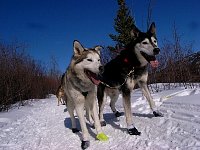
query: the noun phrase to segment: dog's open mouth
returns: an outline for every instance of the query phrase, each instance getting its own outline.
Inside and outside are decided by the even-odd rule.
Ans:
[[[156,57],[155,56],[151,56],[143,52],[141,52],[142,56],[150,63],[150,61],[155,61],[156,59]]]
[[[153,68],[157,68],[158,66],[158,61],[157,61],[155,56],[151,56],[143,52],[141,52],[142,56],[148,61]]]
[[[99,85],[100,81],[97,74],[94,73],[88,70],[84,70],[84,71],[87,76],[92,82],[93,84],[98,85]]]

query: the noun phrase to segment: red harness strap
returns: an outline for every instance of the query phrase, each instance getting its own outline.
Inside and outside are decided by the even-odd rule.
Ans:
[[[127,58],[124,58],[124,62],[127,63],[129,62]]]

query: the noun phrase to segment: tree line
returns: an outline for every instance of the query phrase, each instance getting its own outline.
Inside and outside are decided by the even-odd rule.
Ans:
[[[7,110],[9,109],[11,105],[17,102],[20,102],[20,105],[24,105],[24,100],[33,99],[39,99],[44,98],[50,94],[54,94],[57,88],[60,83],[60,73],[51,65],[50,70],[41,62],[37,61],[30,56],[25,52],[26,48],[26,44],[21,44],[16,42],[12,43],[6,43],[0,40],[0,111]]]
[[[160,63],[159,67],[155,70],[151,70],[150,75],[150,82],[153,83],[157,82],[164,83],[189,83],[200,82],[200,52],[194,52],[192,46],[192,44],[185,44],[181,41],[181,37],[177,30],[176,26],[174,24],[173,28],[172,41],[166,41],[164,42],[162,47],[161,48],[161,53],[158,57],[159,63]]]

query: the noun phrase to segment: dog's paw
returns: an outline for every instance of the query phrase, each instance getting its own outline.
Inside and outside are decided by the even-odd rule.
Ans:
[[[128,129],[127,130],[130,135],[141,135],[141,131],[140,133],[134,126],[134,128]]]
[[[109,138],[103,133],[98,133],[100,134],[97,134],[96,138],[100,141],[108,141]]]
[[[79,132],[80,131],[76,128],[72,128],[72,132],[75,133]]]
[[[122,113],[121,113],[117,111],[116,110],[115,117],[119,117],[122,116]]]
[[[164,116],[161,112],[157,111],[153,111],[154,116],[157,117],[163,117]]]
[[[106,121],[100,121],[101,126],[106,126]]]
[[[83,150],[89,147],[90,146],[90,142],[88,141],[82,141],[81,146],[81,147]]]

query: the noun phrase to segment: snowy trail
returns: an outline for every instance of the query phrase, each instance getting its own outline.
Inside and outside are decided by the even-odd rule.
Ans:
[[[112,113],[108,102],[104,111],[105,119],[107,122],[107,126],[102,128],[109,137],[109,142],[102,142],[95,140],[95,130],[88,125],[91,139],[91,144],[88,150],[132,150],[136,149],[143,150],[200,150],[200,93],[198,88],[194,91],[190,90],[168,91],[164,91],[160,93],[153,94],[154,99],[160,110],[164,113],[164,117],[158,118],[153,117],[146,101],[139,90],[132,93],[132,109],[135,126],[142,132],[141,136],[131,136],[126,133],[125,115],[122,116],[117,120]],[[66,106],[57,106],[57,101],[54,95],[49,99],[45,99],[35,102],[31,101],[25,107],[15,108],[8,112],[0,113],[0,150],[59,150],[63,149],[68,150],[80,150],[80,143],[81,133],[73,134],[71,130],[71,124],[68,112],[64,112]],[[124,112],[122,105],[121,95],[117,103],[117,107],[120,111]],[[170,98],[163,100],[163,97],[172,94]],[[176,91],[178,93],[173,95]]]
[[[69,143],[71,143],[67,138],[67,134],[72,133],[67,130],[64,124],[64,120],[67,114],[63,112],[63,110],[64,106],[60,107],[57,106],[55,97],[52,99],[47,99],[30,104],[33,105],[28,109],[23,112],[28,112],[19,118],[18,119],[3,125],[4,126],[0,128],[2,134],[0,136],[1,141],[0,144],[0,149],[11,149],[15,150],[20,149],[25,149],[29,150],[33,149],[37,150],[42,149],[52,149],[69,148]],[[14,110],[17,114],[18,109],[14,109],[13,112]]]

